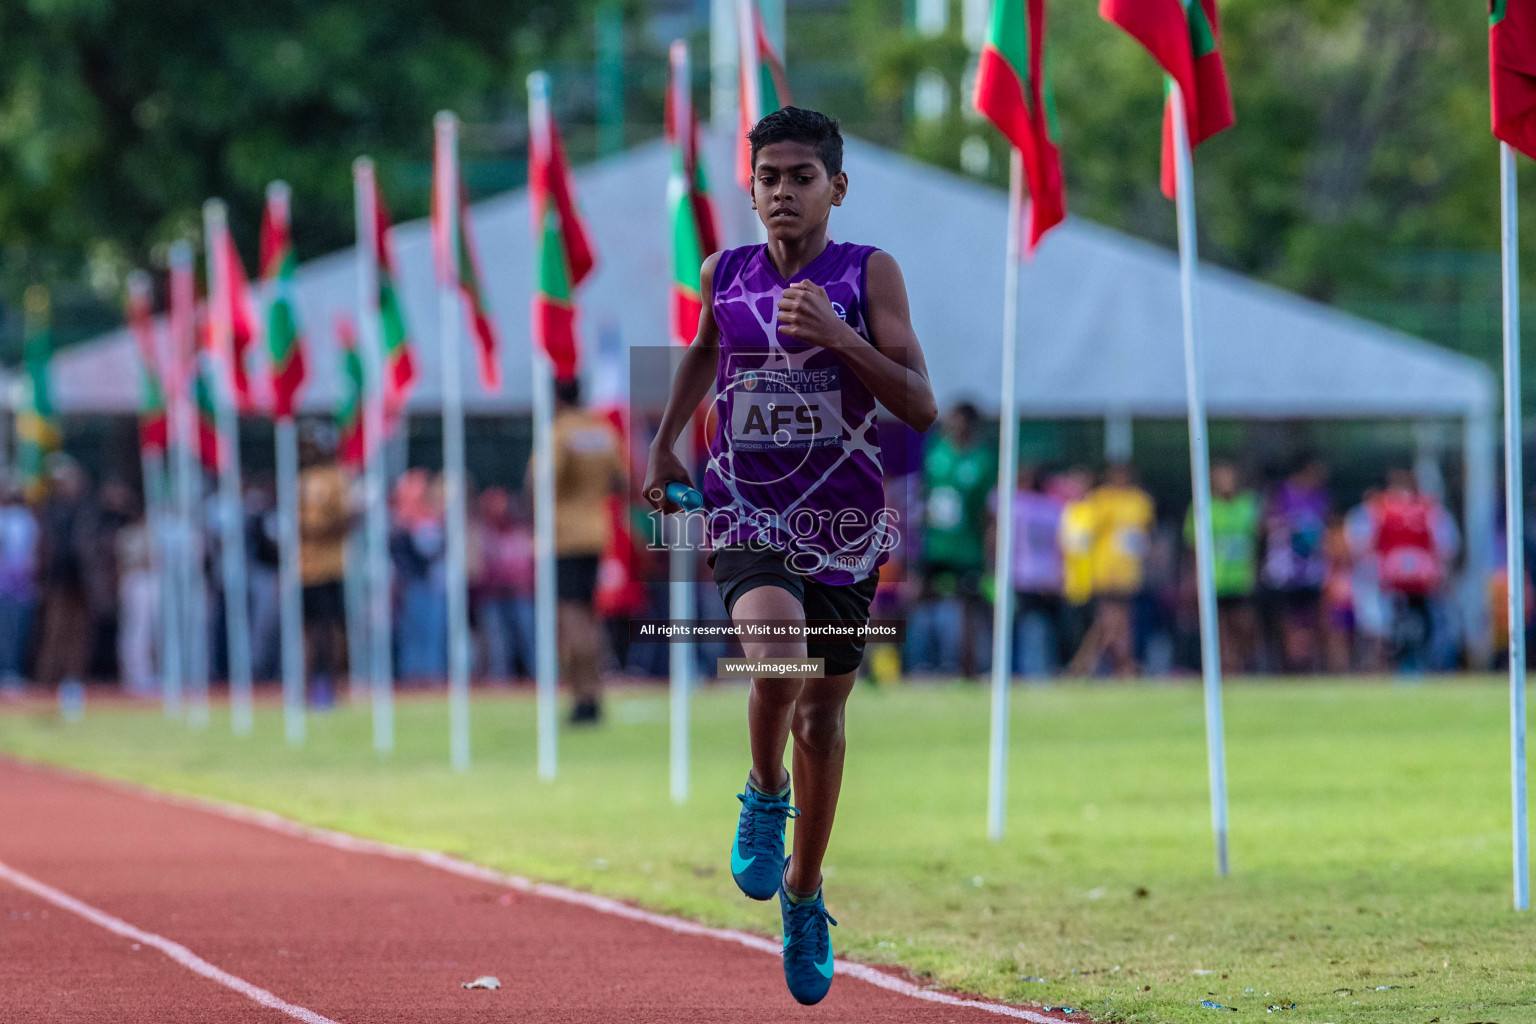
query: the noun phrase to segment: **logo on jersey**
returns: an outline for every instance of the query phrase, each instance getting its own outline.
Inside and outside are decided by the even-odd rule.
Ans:
[[[845,307],[840,303],[836,301],[832,301],[831,306],[838,317],[845,322],[847,321],[847,312]]]
[[[739,387],[746,391],[755,391],[758,383],[758,379],[755,373],[748,371],[738,375],[735,381],[735,386]]]

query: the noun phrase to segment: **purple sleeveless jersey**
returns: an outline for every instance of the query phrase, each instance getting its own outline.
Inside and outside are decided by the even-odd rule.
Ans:
[[[858,583],[884,562],[896,539],[895,525],[885,508],[874,396],[837,354],[777,332],[777,301],[794,280],[809,280],[825,289],[838,315],[868,340],[865,274],[874,247],[830,242],[824,251],[788,281],[779,275],[761,244],[721,252],[713,278],[713,313],[721,335],[715,406],[717,420],[703,485],[711,546],[745,544],[786,550],[793,568],[821,582],[838,585]]]

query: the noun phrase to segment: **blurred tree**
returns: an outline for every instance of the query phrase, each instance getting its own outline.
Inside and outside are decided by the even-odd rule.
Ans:
[[[293,184],[296,244],[304,256],[349,244],[353,231],[349,163],[363,151],[378,159],[386,184],[396,163],[429,152],[432,114],[450,106],[471,123],[496,125],[522,106],[522,78],[537,61],[582,53],[578,29],[590,23],[590,0],[561,2],[442,0],[429,4],[392,0],[270,0],[261,4],[209,4],[195,0],[15,0],[0,7],[0,299],[14,300],[28,281],[64,282],[114,304],[130,264],[161,261],[169,240],[199,233],[201,199],[214,194],[228,198],[237,239],[252,260],[264,186],[278,176]],[[425,193],[399,203],[409,215],[425,208]]]

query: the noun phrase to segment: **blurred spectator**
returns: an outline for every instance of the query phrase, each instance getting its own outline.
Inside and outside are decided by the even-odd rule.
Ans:
[[[1274,489],[1265,511],[1265,547],[1263,579],[1275,598],[1273,614],[1281,636],[1282,667],[1289,672],[1315,671],[1319,664],[1322,587],[1328,571],[1323,542],[1330,502],[1324,486],[1325,470],[1321,462],[1311,458]]]
[[[1060,647],[1063,639],[1063,559],[1060,537],[1062,518],[1066,502],[1061,493],[1046,486],[1044,475],[1037,467],[1021,468],[1014,503],[1014,550],[1012,581],[1016,597],[1016,616],[1014,669],[1029,677],[1048,675],[1064,662]]]
[[[1389,471],[1387,489],[1372,502],[1373,546],[1379,561],[1379,574],[1382,589],[1391,603],[1393,656],[1398,669],[1417,673],[1427,669],[1433,622],[1430,602],[1445,582],[1450,564],[1460,545],[1459,533],[1453,520],[1434,497],[1421,492],[1411,471],[1399,468]]]
[[[116,552],[120,612],[118,616],[117,659],[123,688],[132,695],[146,697],[155,695],[158,689],[155,650],[160,586],[154,568],[151,533],[145,517],[141,514],[117,532]]]
[[[1344,521],[1344,533],[1351,557],[1350,594],[1356,652],[1351,664],[1365,672],[1382,672],[1386,665],[1386,648],[1391,628],[1391,613],[1380,583],[1379,564],[1374,545],[1373,507],[1380,494],[1380,489],[1367,489],[1360,503],[1347,512]]]
[[[1107,655],[1112,671],[1124,677],[1136,672],[1132,623],[1132,603],[1142,589],[1149,534],[1155,518],[1151,497],[1136,484],[1131,466],[1118,462],[1107,469],[1104,482],[1087,497],[1085,518],[1090,528],[1090,553],[1095,614],[1093,625],[1071,664],[1075,674],[1093,674]]]
[[[423,469],[408,469],[397,482],[390,548],[401,596],[398,614],[398,674],[403,680],[418,683],[440,680],[446,676],[447,638],[446,580],[446,538],[444,517],[439,492],[431,476]]]
[[[267,478],[251,484],[246,491],[244,507],[245,539],[249,567],[250,619],[253,678],[257,680],[277,679],[280,675],[281,644],[280,565],[279,526],[272,482]]]
[[[958,648],[954,666],[946,659],[937,668],[956,668],[963,678],[974,678],[978,671],[977,642],[986,632],[986,617],[981,595],[981,580],[987,569],[988,498],[997,481],[996,455],[977,438],[978,411],[965,401],[955,406],[945,418],[943,432],[929,444],[923,463],[923,523],[922,570],[928,600],[943,606],[939,636],[949,638]]]
[[[1357,631],[1354,604],[1354,587],[1355,557],[1350,541],[1346,517],[1332,512],[1325,531],[1324,551],[1328,567],[1323,590],[1323,661],[1326,672],[1337,674],[1349,671],[1353,664],[1353,653]]]
[[[121,577],[118,534],[137,517],[136,498],[128,486],[119,479],[111,479],[101,486],[93,514],[90,518],[89,555],[85,562],[85,576],[91,616],[93,678],[110,678],[124,674],[117,660],[119,648]]]
[[[1073,654],[1084,646],[1091,628],[1093,617],[1093,570],[1092,549],[1094,508],[1086,498],[1093,483],[1092,475],[1086,468],[1076,467],[1061,476],[1057,482],[1056,487],[1064,502],[1059,538],[1063,561],[1063,576],[1062,659],[1064,664],[1069,663]]]
[[[599,665],[601,634],[593,607],[600,559],[610,543],[613,525],[610,497],[623,491],[625,472],[623,449],[610,421],[583,408],[578,381],[572,380],[555,383],[557,407],[553,428],[555,495],[555,538],[561,675],[570,685],[574,701],[570,716],[571,724],[592,724],[600,720],[602,691]]]
[[[18,692],[23,689],[32,626],[38,601],[37,582],[39,529],[36,517],[25,503],[21,488],[7,482],[0,507],[0,692]]]
[[[1211,509],[1213,573],[1219,615],[1220,657],[1223,671],[1229,673],[1247,672],[1252,668],[1257,642],[1257,619],[1253,599],[1257,578],[1258,535],[1260,523],[1260,505],[1256,494],[1240,487],[1240,477],[1235,465],[1223,462],[1211,466]],[[1186,544],[1194,544],[1193,508],[1185,523]]]
[[[336,675],[345,663],[345,609],[343,589],[346,539],[353,520],[350,485],[346,474],[337,463],[327,437],[312,429],[301,435],[299,493],[300,572],[305,640],[307,689],[310,705],[328,709],[334,701]]]
[[[486,648],[486,669],[488,677],[498,681],[516,677],[531,678],[534,674],[534,545],[531,525],[504,488],[492,487],[482,492],[477,502],[477,514],[472,522],[471,545],[477,552],[478,577],[473,583],[474,601]]]
[[[92,623],[86,566],[94,551],[94,530],[85,474],[72,458],[57,453],[49,458],[50,492],[41,509],[40,522],[39,582],[41,590],[41,634],[38,653],[37,677],[44,686],[53,687],[63,682],[83,682],[91,653]]]

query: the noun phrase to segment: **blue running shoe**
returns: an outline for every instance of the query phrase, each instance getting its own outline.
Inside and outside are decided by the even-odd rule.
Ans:
[[[772,898],[779,888],[786,860],[784,851],[786,819],[799,816],[799,811],[787,803],[788,792],[780,796],[767,795],[759,792],[749,783],[737,798],[743,803],[731,856],[732,875],[742,892],[754,900],[765,901]]]
[[[821,892],[813,900],[796,903],[781,889],[779,896],[784,935],[783,962],[786,981],[791,994],[802,1005],[813,1005],[822,1000],[830,988],[834,971],[834,961],[828,926],[838,924],[826,910]]]

